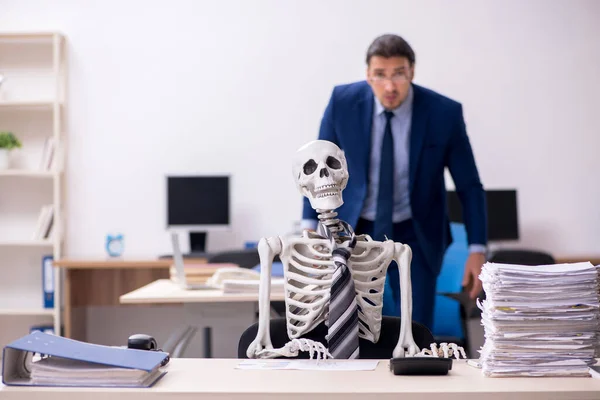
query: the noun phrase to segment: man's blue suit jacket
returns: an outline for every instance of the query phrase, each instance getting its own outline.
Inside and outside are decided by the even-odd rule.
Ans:
[[[467,231],[469,244],[487,244],[487,227],[485,193],[479,177],[464,121],[461,104],[428,89],[413,84],[414,93],[409,155],[409,185],[412,215],[416,234],[430,268],[435,274],[439,273],[445,251],[452,241],[449,222],[446,211],[446,191],[444,175],[445,166],[449,169],[463,207],[463,218]],[[338,217],[355,227],[360,216],[367,193],[374,101],[374,95],[366,80],[335,87],[321,122],[319,139],[333,141],[345,152],[350,176],[343,194],[344,205],[337,209]],[[317,219],[316,214],[305,197],[303,211],[303,219]]]

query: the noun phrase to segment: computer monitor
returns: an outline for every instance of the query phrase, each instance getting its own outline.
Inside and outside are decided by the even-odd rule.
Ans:
[[[488,240],[492,241],[509,240],[519,240],[519,234],[517,196],[516,190],[509,189],[507,190],[486,190],[487,213],[488,225]],[[463,222],[462,208],[458,194],[454,191],[447,191],[448,216],[451,222]]]
[[[202,253],[206,251],[206,239],[207,231],[225,229],[230,228],[230,181],[229,176],[167,176],[167,229],[172,232],[177,231],[188,232],[190,237],[190,252],[197,253]]]

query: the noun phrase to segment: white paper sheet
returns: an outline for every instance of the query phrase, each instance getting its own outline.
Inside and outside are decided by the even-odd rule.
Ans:
[[[305,370],[328,371],[364,371],[375,370],[378,364],[379,360],[249,360],[239,363],[235,369],[258,370]]]

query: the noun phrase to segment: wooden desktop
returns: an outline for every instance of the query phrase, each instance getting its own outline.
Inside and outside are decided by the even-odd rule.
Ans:
[[[26,400],[115,399],[139,400],[152,399],[191,399],[195,400],[210,399],[239,399],[256,400],[260,399],[363,400],[411,399],[420,400],[499,400],[504,399],[519,400],[600,399],[600,380],[589,377],[571,378],[528,377],[512,378],[485,378],[481,371],[466,364],[465,360],[454,360],[452,369],[447,376],[396,376],[389,371],[389,360],[380,360],[374,371],[312,371],[290,370],[247,370],[235,369],[241,360],[235,359],[209,359],[175,358],[165,368],[169,372],[151,388],[93,388],[71,387],[17,387],[0,385],[0,398],[7,400]]]

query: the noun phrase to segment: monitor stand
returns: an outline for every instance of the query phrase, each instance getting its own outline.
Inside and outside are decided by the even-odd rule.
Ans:
[[[207,232],[190,232],[189,235],[190,253],[206,253],[206,240]]]
[[[189,239],[190,249],[188,253],[181,255],[185,259],[202,259],[207,257],[206,248],[206,244],[207,232],[189,232]],[[159,259],[169,259],[173,258],[174,254],[165,254],[159,256]],[[176,232],[171,232],[171,236],[179,234]]]

